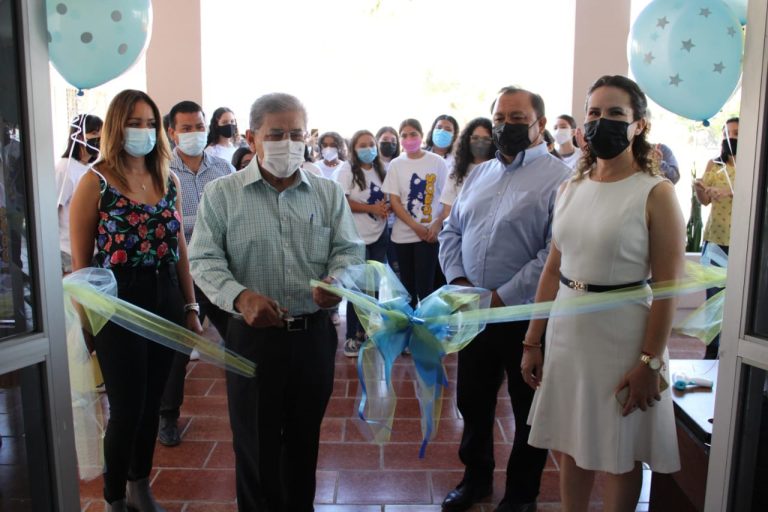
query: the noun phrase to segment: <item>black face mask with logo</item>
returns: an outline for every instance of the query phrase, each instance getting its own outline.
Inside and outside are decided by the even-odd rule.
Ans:
[[[530,125],[524,123],[520,123],[508,124],[510,123],[499,124],[493,127],[493,141],[497,148],[506,156],[513,157],[530,146],[532,142],[529,137],[529,130],[538,120]]]
[[[623,121],[602,118],[585,123],[584,127],[585,131],[585,139],[587,142],[591,153],[600,159],[609,160],[614,158],[620,154],[629,147],[630,141],[627,134],[630,123]]]

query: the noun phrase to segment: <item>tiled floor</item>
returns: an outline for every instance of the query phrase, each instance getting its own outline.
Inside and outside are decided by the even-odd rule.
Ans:
[[[397,414],[391,442],[382,446],[367,442],[356,425],[353,411],[357,388],[354,360],[343,356],[340,342],[336,362],[336,379],[332,398],[324,420],[317,478],[316,508],[318,512],[356,512],[437,511],[444,496],[461,479],[463,467],[456,455],[463,425],[455,406],[454,391],[456,368],[456,356],[447,357],[446,363],[450,384],[437,439],[429,445],[426,458],[418,459],[420,432],[417,401],[414,396],[411,360],[407,357],[399,358],[394,373],[398,397]],[[228,422],[223,371],[205,363],[198,362],[189,364],[185,400],[182,412],[183,443],[175,448],[157,447],[152,483],[155,495],[169,511],[198,512],[216,512],[235,511],[234,459]],[[495,432],[497,466],[504,467],[514,433],[514,424],[508,397],[501,390]],[[558,466],[551,455],[542,480],[539,511],[559,511]],[[81,501],[84,512],[102,511],[101,479],[81,483]],[[670,343],[672,357],[698,359],[703,356],[703,345],[696,340],[676,339]],[[504,478],[503,471],[496,471],[494,496],[486,502],[478,505],[471,510],[491,512],[501,496]],[[649,493],[646,477],[639,510],[646,510]],[[600,502],[594,502],[593,510],[601,510]]]

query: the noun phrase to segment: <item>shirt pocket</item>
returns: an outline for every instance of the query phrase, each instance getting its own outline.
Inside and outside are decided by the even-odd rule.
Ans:
[[[328,260],[330,251],[331,233],[331,228],[322,226],[310,225],[309,228],[309,247],[308,260],[314,263],[325,264]]]

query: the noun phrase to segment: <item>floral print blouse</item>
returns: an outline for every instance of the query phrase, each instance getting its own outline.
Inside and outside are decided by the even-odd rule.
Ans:
[[[178,260],[178,238],[181,225],[181,216],[176,208],[177,192],[174,180],[170,176],[166,195],[155,205],[142,204],[129,199],[109,184],[100,174],[101,196],[99,207],[99,220],[96,239],[96,252],[93,262],[94,266],[103,268],[132,267],[154,268],[168,264],[175,264]]]

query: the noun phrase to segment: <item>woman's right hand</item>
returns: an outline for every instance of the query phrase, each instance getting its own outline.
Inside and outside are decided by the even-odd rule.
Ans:
[[[523,379],[529,386],[535,390],[541,383],[543,375],[543,355],[541,347],[524,347],[521,365],[521,370]]]
[[[371,206],[371,211],[370,213],[381,218],[386,219],[388,215],[389,211],[386,201],[380,200]]]

